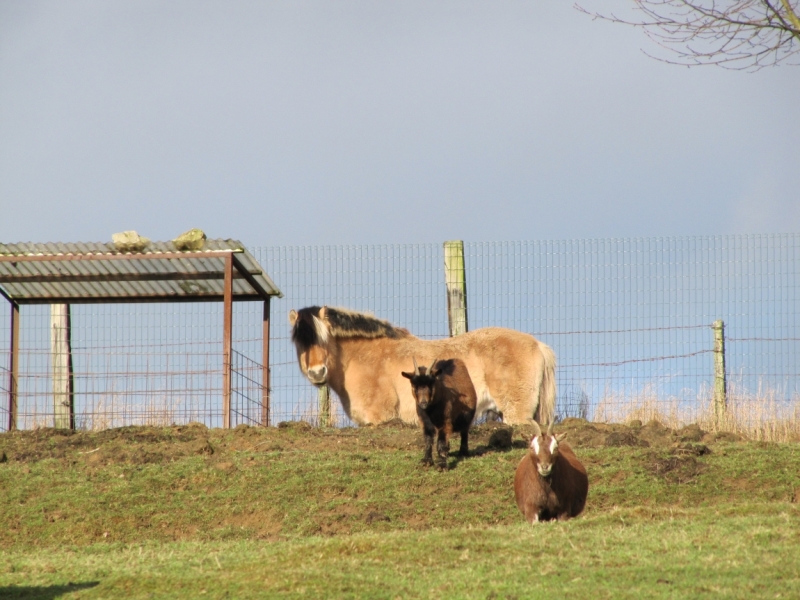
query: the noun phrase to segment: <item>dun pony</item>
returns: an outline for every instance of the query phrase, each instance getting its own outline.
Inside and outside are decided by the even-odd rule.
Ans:
[[[461,435],[459,455],[465,457],[469,455],[468,444],[468,433],[475,413],[477,402],[477,395],[464,362],[459,359],[433,361],[430,367],[419,367],[414,359],[414,372],[401,372],[402,376],[410,379],[412,392],[417,406],[417,415],[422,424],[425,440],[423,464],[433,465],[432,450],[434,434],[437,438],[437,466],[442,470],[446,470],[450,438],[454,432]]]
[[[359,424],[378,424],[398,417],[407,423],[418,424],[416,405],[410,387],[400,373],[415,358],[425,365],[442,356],[460,359],[465,363],[477,394],[476,417],[489,411],[502,412],[504,421],[511,424],[528,422],[533,418],[545,423],[553,419],[555,403],[555,357],[551,348],[528,334],[504,328],[483,328],[451,338],[427,341],[419,339],[406,330],[369,315],[336,308],[314,306],[290,311],[289,318],[300,369],[313,385],[327,385],[338,395],[347,416]]]
[[[577,516],[584,508],[588,492],[588,478],[586,470],[577,458],[568,444],[562,441],[567,434],[552,435],[552,421],[547,433],[543,435],[538,425],[534,424],[535,432],[530,444],[530,449],[517,467],[514,484],[517,505],[529,523],[554,519],[564,520]]]

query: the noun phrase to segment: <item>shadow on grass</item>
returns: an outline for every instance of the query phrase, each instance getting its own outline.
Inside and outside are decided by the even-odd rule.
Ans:
[[[9,599],[49,600],[58,598],[63,595],[69,593],[88,589],[99,585],[98,581],[93,582],[75,583],[71,582],[65,585],[39,586],[12,586],[0,587],[0,598]]]
[[[515,440],[509,444],[511,445],[503,446],[487,444],[477,446],[470,450],[470,456],[479,457],[491,453],[506,453],[513,449],[528,449],[528,443],[522,440]]]
[[[487,454],[500,453],[506,453],[513,449],[528,449],[528,443],[522,440],[514,440],[513,442],[509,440],[508,445],[503,445],[491,443],[479,445],[471,448],[468,456],[462,456],[457,453],[450,453],[449,469],[455,468],[461,461],[473,458],[479,458]]]

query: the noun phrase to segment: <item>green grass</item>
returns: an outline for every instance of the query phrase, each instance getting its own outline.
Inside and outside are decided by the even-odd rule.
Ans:
[[[255,433],[211,432],[214,454],[164,453],[180,444],[160,441],[161,446],[124,440],[117,444],[74,438],[65,452],[51,452],[56,442],[47,438],[22,449],[0,435],[0,453],[6,451],[11,459],[0,464],[0,598],[262,598],[266,597],[435,598],[793,598],[800,597],[800,510],[800,446],[794,444],[716,443],[704,456],[672,448],[586,447],[577,451],[590,473],[590,494],[585,513],[575,521],[530,526],[523,523],[513,499],[513,472],[524,450],[490,451],[462,462],[446,474],[418,466],[421,450],[409,441],[416,432],[395,436],[376,430],[328,433],[264,430]],[[14,460],[37,448],[47,448],[31,460]]]
[[[6,573],[0,574],[0,593],[12,598],[16,586],[32,590],[30,597],[47,597],[47,590],[75,590],[59,597],[68,598],[226,597],[237,598],[289,597],[416,598],[541,598],[548,597],[577,598],[721,598],[794,598],[800,590],[800,563],[795,559],[800,539],[797,511],[780,506],[776,514],[737,516],[702,513],[661,520],[642,520],[624,510],[562,524],[549,524],[534,528],[520,524],[491,527],[358,534],[336,537],[309,537],[274,543],[253,541],[147,543],[139,545],[107,544],[45,552],[0,552]]]

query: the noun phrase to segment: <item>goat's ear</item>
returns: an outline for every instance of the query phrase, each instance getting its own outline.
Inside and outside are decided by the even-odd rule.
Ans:
[[[296,322],[298,317],[298,313],[295,309],[290,310],[290,311],[288,316],[290,325],[294,326]]]
[[[402,372],[401,371],[401,375],[406,378],[410,380],[414,377],[414,373]]]
[[[565,432],[564,433],[556,434],[555,436],[555,440],[556,438],[557,442],[560,442],[567,437],[567,433]]]

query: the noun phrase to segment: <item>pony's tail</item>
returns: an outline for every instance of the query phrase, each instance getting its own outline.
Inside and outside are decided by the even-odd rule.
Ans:
[[[534,415],[534,419],[541,425],[545,426],[552,423],[555,415],[556,393],[556,380],[555,376],[556,358],[552,348],[541,342],[538,343],[543,357],[543,373],[539,389],[539,395],[537,408]]]

